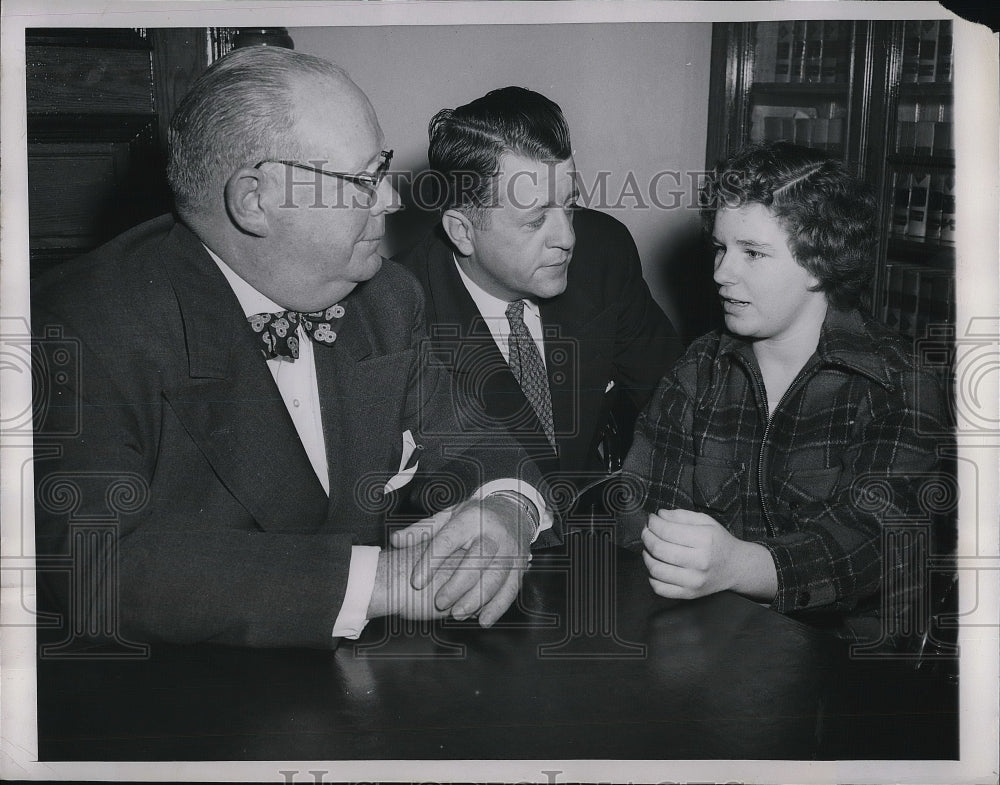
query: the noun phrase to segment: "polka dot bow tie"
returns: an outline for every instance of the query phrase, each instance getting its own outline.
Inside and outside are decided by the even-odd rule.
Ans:
[[[299,357],[299,340],[296,327],[301,326],[309,337],[316,343],[324,345],[332,345],[338,336],[333,326],[345,313],[344,308],[338,303],[324,310],[307,313],[292,311],[281,311],[273,313],[260,313],[248,317],[248,321],[253,331],[261,341],[260,349],[265,359],[283,357],[293,361]]]

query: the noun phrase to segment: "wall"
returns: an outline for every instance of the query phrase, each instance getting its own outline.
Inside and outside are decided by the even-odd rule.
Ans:
[[[654,295],[684,333],[701,333],[704,309],[690,288],[704,289],[704,258],[699,255],[697,211],[692,210],[691,174],[704,167],[711,35],[710,23],[418,26],[290,28],[296,50],[323,56],[343,66],[370,97],[380,118],[388,146],[396,150],[393,169],[416,172],[426,169],[426,123],[437,109],[461,105],[496,87],[519,85],[541,92],[561,105],[571,127],[576,161],[585,190],[593,191],[605,176],[605,199],[592,198],[586,203],[612,213],[631,229],[643,260],[645,276]],[[384,252],[390,255],[406,248],[433,218],[410,209],[390,217]],[[681,173],[679,177],[655,174],[665,171]],[[651,196],[651,184],[657,185],[655,203]]]

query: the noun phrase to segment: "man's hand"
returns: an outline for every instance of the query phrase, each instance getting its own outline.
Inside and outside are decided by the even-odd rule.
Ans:
[[[655,593],[668,598],[691,599],[731,589],[758,600],[772,600],[777,590],[776,568],[769,551],[762,545],[741,540],[735,537],[710,516],[687,510],[662,510],[650,515],[641,537],[645,548],[643,555],[650,577],[650,583]]]
[[[482,500],[469,500],[392,534],[392,545],[400,545],[409,537],[421,534],[431,539],[415,565],[409,579],[414,590],[422,591],[432,584],[439,586],[434,595],[436,609],[457,619],[464,619],[477,614],[481,626],[490,627],[507,609],[517,596],[523,574],[528,564],[534,524],[517,503],[505,498],[489,496]]]
[[[427,534],[417,530],[397,539],[401,547],[384,548],[379,555],[374,588],[367,612],[367,619],[390,615],[396,615],[410,619],[434,619],[448,616],[448,609],[438,609],[435,603],[435,595],[451,576],[452,572],[462,560],[462,553],[457,553],[442,561],[432,581],[419,589],[412,585],[411,577],[416,566],[427,550],[430,540]]]

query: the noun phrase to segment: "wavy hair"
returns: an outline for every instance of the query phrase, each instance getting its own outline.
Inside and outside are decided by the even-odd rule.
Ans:
[[[443,209],[459,209],[466,213],[475,224],[482,228],[488,224],[488,208],[497,204],[495,190],[502,155],[514,154],[538,161],[561,162],[571,157],[572,151],[568,125],[559,106],[541,94],[521,87],[510,86],[494,90],[467,104],[454,109],[444,109],[436,113],[429,123],[429,162],[443,189],[439,202]]]
[[[860,306],[872,276],[878,233],[878,215],[873,190],[852,174],[844,163],[814,149],[783,142],[764,142],[750,145],[720,163],[710,175],[701,195],[702,215],[705,228],[711,232],[717,210],[755,203],[766,206],[787,231],[790,249],[796,261],[819,281],[818,290],[823,292],[831,306],[842,310]]]

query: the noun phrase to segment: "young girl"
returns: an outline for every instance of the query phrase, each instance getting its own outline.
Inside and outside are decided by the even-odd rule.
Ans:
[[[724,311],[726,329],[699,338],[668,375],[640,419],[624,470],[639,478],[647,491],[644,513],[623,520],[625,546],[642,547],[652,589],[661,596],[688,599],[728,589],[767,603],[780,612],[834,611],[855,637],[884,639],[892,632],[878,616],[904,614],[924,589],[904,547],[884,547],[894,526],[929,520],[920,506],[920,485],[939,473],[936,447],[947,428],[939,382],[915,368],[911,343],[862,314],[859,301],[869,282],[877,234],[876,206],[868,188],[849,174],[844,165],[816,151],[781,142],[751,146],[717,167],[704,191],[704,215],[715,245],[714,277]],[[893,588],[880,603],[881,585]]]

